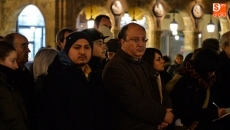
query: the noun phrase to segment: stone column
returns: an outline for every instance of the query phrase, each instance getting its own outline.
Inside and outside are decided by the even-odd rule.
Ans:
[[[183,31],[184,35],[184,55],[185,57],[188,53],[193,52],[194,48],[193,43],[194,45],[194,32],[192,31]],[[198,44],[198,41],[197,42]]]
[[[199,41],[199,37],[198,36],[200,32],[196,32],[198,31],[194,32],[193,33],[193,47],[192,45],[193,50],[197,49],[198,47]]]
[[[149,47],[153,47],[159,49],[161,48],[161,37],[162,31],[160,30],[156,30],[158,31],[153,31],[152,34],[151,38],[153,39],[150,39],[148,45],[149,43]]]

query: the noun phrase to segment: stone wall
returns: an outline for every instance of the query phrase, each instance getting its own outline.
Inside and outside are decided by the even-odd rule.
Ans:
[[[78,15],[85,7],[91,5],[95,5],[103,8],[111,18],[113,26],[112,31],[114,33],[115,37],[119,31],[120,27],[115,25],[115,20],[113,15],[110,9],[111,3],[115,0],[0,0],[0,35],[4,36],[9,33],[16,31],[16,24],[18,16],[20,13],[27,5],[32,4],[38,7],[43,15],[44,16],[46,33],[46,45],[48,46],[55,47],[55,36],[58,31],[63,28],[69,28],[76,29],[76,23]],[[190,51],[196,48],[196,42],[197,36],[193,36],[201,32],[201,28],[199,26],[196,29],[194,19],[191,14],[191,9],[195,2],[194,0],[164,0],[160,0],[165,8],[165,12],[167,13],[174,8],[177,8],[181,17],[182,21],[179,25],[184,25],[185,39],[185,48]],[[128,11],[128,7],[137,7],[142,8],[144,16],[147,16],[148,23],[147,34],[149,40],[147,44],[148,47],[153,47],[160,48],[160,41],[159,37],[161,36],[160,32],[163,30],[155,25],[157,20],[152,11],[153,6],[157,2],[154,0],[120,0],[124,7],[124,11]],[[215,21],[220,22],[222,30],[218,33],[222,34],[229,30],[229,22],[228,18],[223,18]],[[212,6],[212,2],[210,3],[206,0],[197,0],[198,3],[199,1],[203,7],[204,5],[204,11],[205,11]],[[216,2],[227,2],[222,0],[218,0],[214,1]],[[202,23],[202,19],[199,20],[199,25],[205,25],[200,23]],[[161,18],[160,23],[164,19],[165,15]],[[187,5],[182,3],[186,1]],[[160,25],[163,26],[170,26],[168,25]],[[229,3],[227,6],[229,7]]]

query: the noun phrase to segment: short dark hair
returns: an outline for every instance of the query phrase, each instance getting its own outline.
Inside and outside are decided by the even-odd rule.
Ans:
[[[4,38],[4,41],[13,45],[14,45],[14,40],[16,35],[20,36],[27,39],[25,36],[19,33],[9,33],[11,34],[7,34]]]
[[[16,51],[12,44],[10,44],[4,41],[0,41],[0,59],[4,61],[7,56],[8,56],[10,52],[15,51]]]
[[[195,53],[190,53],[186,55],[185,58],[182,63],[181,68],[187,67],[186,66],[187,62],[191,60],[194,54]]]
[[[184,58],[182,54],[176,54],[174,59],[176,59],[176,57],[178,57],[182,58],[183,61],[183,57]]]
[[[219,66],[219,61],[218,54],[214,51],[210,49],[202,49],[193,57],[192,64],[192,65],[196,71],[200,74],[201,77],[206,79],[208,77],[208,73],[209,73],[213,72],[217,70]]]
[[[66,32],[70,33],[74,32],[74,30],[66,28],[62,29],[56,34],[56,43],[59,41],[64,42],[64,35]],[[61,51],[60,47],[58,46],[56,46],[59,51]]]
[[[220,41],[221,48],[223,49],[223,47],[228,46],[230,45],[229,40],[230,42],[230,31],[229,31],[225,33],[221,36]]]
[[[211,49],[215,51],[219,51],[220,46],[219,45],[219,40],[218,40],[214,38],[207,38],[209,39],[205,39],[202,44],[202,48],[204,48]]]
[[[106,18],[106,19],[110,20],[109,16],[105,15],[98,15],[95,19],[95,21],[94,22],[97,27],[98,27],[102,18]]]
[[[118,34],[118,38],[119,42],[121,39],[125,39],[127,35],[127,32],[129,25],[134,24],[134,25],[138,25],[140,27],[146,32],[145,28],[142,26],[136,23],[131,23],[127,24],[121,28],[120,32]]]
[[[151,66],[154,64],[155,53],[159,54],[162,58],[162,54],[161,51],[155,48],[146,48],[144,55],[143,54],[142,59],[149,63]]]

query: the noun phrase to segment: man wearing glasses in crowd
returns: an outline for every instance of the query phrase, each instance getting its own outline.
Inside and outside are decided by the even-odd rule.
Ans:
[[[108,63],[105,68],[103,72],[103,80],[105,85],[105,89],[108,97],[107,99],[108,101],[109,113],[111,118],[109,121],[111,129],[118,130],[125,130],[127,129],[132,130],[137,129],[154,130],[161,129],[165,127],[172,122],[173,118],[172,109],[166,108],[160,101],[158,87],[154,80],[150,75],[148,70],[152,69],[150,65],[141,59],[145,51],[146,47],[146,43],[148,39],[146,39],[146,33],[145,29],[141,26],[135,23],[131,23],[124,26],[121,30],[118,36],[119,41],[121,45],[121,49],[119,49],[114,57]]]

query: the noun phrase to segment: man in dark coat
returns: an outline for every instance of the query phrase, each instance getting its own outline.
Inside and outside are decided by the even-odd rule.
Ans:
[[[221,36],[220,43],[221,50],[222,50],[219,55],[220,61],[220,67],[218,72],[217,73],[217,81],[220,99],[221,103],[216,105],[220,106],[218,107],[229,108],[230,108],[230,31],[228,32],[227,32]],[[230,129],[230,117],[228,117],[226,118],[221,120],[220,123],[223,123],[221,124],[226,130],[229,129]]]
[[[45,124],[42,124],[46,127],[40,129],[45,129],[54,130],[101,130],[105,129],[105,124],[104,103],[102,87],[103,83],[99,72],[90,70],[92,69],[87,65],[91,57],[92,51],[92,46],[93,42],[89,36],[83,32],[73,32],[67,36],[66,40],[66,44],[63,51],[61,51],[51,64],[48,70],[48,74],[45,79],[44,84],[44,111],[43,115]]]
[[[172,122],[173,118],[172,109],[168,109],[161,104],[158,87],[156,82],[153,82],[148,70],[152,69],[149,64],[141,60],[141,58],[145,51],[147,39],[146,38],[146,33],[145,29],[141,26],[134,23],[130,23],[123,27],[119,33],[118,38],[121,44],[121,48],[116,54],[113,58],[106,66],[103,73],[103,78],[108,98],[109,111],[111,115],[110,121],[111,129],[118,130],[143,130],[156,130],[165,127]]]
[[[28,45],[29,43],[27,38],[21,34],[17,33],[13,33],[9,34],[4,37],[4,41],[5,41],[13,45],[16,50],[17,54],[17,62],[19,67],[16,71],[16,84],[17,84],[19,89],[23,96],[27,110],[28,117],[29,123],[29,128],[31,128],[33,130],[35,129],[35,122],[34,105],[33,97],[34,85],[35,85],[33,76],[30,72],[25,66],[25,63],[28,62],[28,54],[30,51],[28,47]]]

